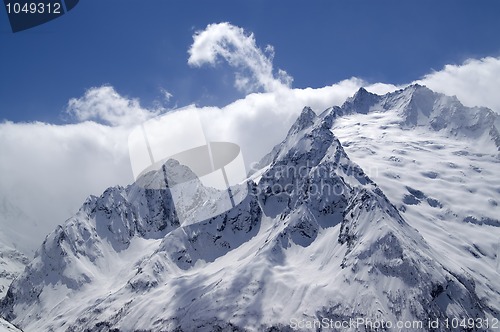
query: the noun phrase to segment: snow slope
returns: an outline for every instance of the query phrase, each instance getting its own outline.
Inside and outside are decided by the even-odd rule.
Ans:
[[[6,294],[9,287],[12,282],[17,276],[21,274],[24,269],[29,262],[29,259],[19,251],[6,245],[0,241],[0,299],[3,299]],[[0,332],[19,332],[20,330],[0,317]],[[4,207],[3,212],[5,212],[5,200],[4,203]]]
[[[457,266],[474,278],[476,290],[481,299],[500,312],[500,159],[496,137],[489,134],[498,128],[493,124],[498,121],[489,110],[482,108],[471,109],[461,106],[456,99],[436,94],[424,87],[415,86],[386,96],[375,96],[369,112],[351,112],[347,115],[337,118],[332,128],[353,160],[360,164],[379,185],[409,223],[419,231],[440,256],[440,260],[447,266]],[[425,114],[440,113],[444,119],[445,110],[454,109],[453,114],[454,119],[466,119],[463,125],[448,119],[447,127],[432,127],[433,115],[421,116],[425,112],[419,111],[419,124],[408,125],[408,113],[401,107],[394,107],[394,99],[403,104],[409,104],[408,100],[415,100],[425,94],[429,100],[420,100],[421,104],[433,105],[434,110]],[[470,116],[478,121],[474,124]]]
[[[23,332],[8,322],[0,318],[0,332]]]
[[[200,184],[182,195],[183,199],[206,202],[201,209],[182,211],[188,221],[179,224],[167,184],[162,184],[163,172],[171,171],[189,178],[189,169],[170,160],[159,172],[152,172],[127,188],[117,187],[106,190],[101,197],[90,197],[76,215],[49,235],[26,270],[14,281],[1,305],[1,314],[27,331],[231,331],[294,330],[325,319],[339,323],[362,319],[360,324],[343,329],[347,331],[377,330],[368,322],[419,322],[426,327],[431,321],[461,318],[480,320],[500,318],[499,294],[497,202],[498,192],[498,148],[495,138],[495,120],[485,108],[465,109],[453,98],[435,94],[424,87],[414,86],[382,97],[361,90],[341,107],[331,108],[319,116],[306,107],[284,139],[261,162],[261,170],[255,180],[232,189],[236,193],[251,192],[237,206],[218,216],[197,223],[199,214],[219,203],[218,196],[224,194]],[[466,110],[475,112],[472,126]],[[449,330],[441,324],[436,330]],[[479,150],[468,148],[472,142]]]
[[[23,271],[25,267],[29,262],[28,258],[21,253],[14,249],[6,246],[0,243],[0,300],[4,297],[13,279],[14,279]]]

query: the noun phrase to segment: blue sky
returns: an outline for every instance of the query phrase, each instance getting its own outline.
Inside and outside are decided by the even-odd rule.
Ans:
[[[434,70],[441,70],[445,64],[461,64],[465,59],[500,55],[500,1],[311,1],[181,1],[85,0],[67,14],[46,24],[14,34],[10,30],[5,10],[0,10],[0,41],[2,57],[0,64],[0,120],[64,123],[75,121],[64,113],[69,98],[80,98],[88,88],[110,84],[121,95],[139,99],[142,106],[149,107],[159,102],[168,107],[191,104],[222,106],[244,96],[234,86],[234,72],[228,65],[193,67],[187,65],[188,53],[195,31],[204,29],[209,23],[228,22],[254,33],[259,48],[271,44],[275,49],[274,67],[286,70],[293,78],[293,87],[323,87],[354,76],[370,82],[401,84],[413,81]],[[162,88],[174,95],[168,103],[162,98]]]
[[[309,106],[317,112],[342,103],[362,86],[375,93],[383,94],[417,82],[446,95],[455,95],[467,106],[486,106],[500,114],[500,39],[500,2],[492,0],[478,2],[457,0],[449,1],[265,1],[83,0],[68,13],[46,24],[14,34],[9,27],[5,9],[0,10],[0,203],[14,211],[9,215],[23,215],[24,223],[10,222],[0,214],[0,242],[15,244],[18,239],[15,234],[31,234],[25,253],[35,249],[49,231],[75,213],[89,194],[99,195],[109,186],[130,184],[136,178],[128,141],[134,126],[151,118],[163,118],[174,123],[185,136],[182,140],[175,131],[161,130],[162,140],[177,148],[180,142],[189,143],[192,124],[182,119],[183,115],[196,110],[211,119],[205,129],[210,140],[233,142],[240,146],[247,167],[261,158],[282,140],[304,106]],[[167,109],[187,106],[181,111],[162,114]],[[167,101],[164,97],[165,90],[174,95]]]

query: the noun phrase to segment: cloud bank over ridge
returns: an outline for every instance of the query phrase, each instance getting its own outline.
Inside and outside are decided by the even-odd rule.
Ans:
[[[14,210],[18,209],[36,222],[38,241],[23,246],[23,251],[28,253],[38,247],[46,234],[74,213],[88,194],[99,195],[106,187],[118,184],[125,185],[133,181],[128,154],[127,138],[133,126],[156,116],[193,109],[209,112],[211,121],[206,134],[210,139],[231,141],[240,144],[247,165],[258,160],[286,135],[288,129],[305,105],[319,112],[334,105],[339,105],[363,86],[369,91],[380,94],[390,92],[402,87],[386,83],[372,83],[353,77],[325,87],[291,88],[293,78],[283,70],[275,70],[272,63],[274,51],[272,46],[259,48],[252,34],[228,23],[210,24],[204,30],[195,33],[189,52],[188,64],[193,67],[217,66],[221,60],[226,61],[235,71],[235,88],[248,93],[245,97],[220,108],[189,105],[177,110],[147,109],[141,106],[139,99],[122,96],[111,86],[92,87],[83,96],[69,100],[67,110],[77,123],[65,125],[53,125],[39,122],[31,123],[0,122],[0,202]],[[482,105],[500,113],[500,96],[496,91],[500,83],[500,58],[471,59],[460,65],[449,65],[439,71],[433,72],[415,81],[436,91],[456,96],[467,106]],[[16,222],[14,213],[8,209],[0,209],[0,226],[9,228],[12,234],[25,231],[32,224]],[[179,125],[189,128],[189,123]],[[10,238],[12,245],[16,238]]]

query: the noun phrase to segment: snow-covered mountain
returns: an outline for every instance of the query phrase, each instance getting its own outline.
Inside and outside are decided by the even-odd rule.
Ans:
[[[8,247],[0,243],[0,299],[4,297],[11,282],[24,270],[25,266],[29,263],[29,259],[17,250]]]
[[[29,262],[28,258],[20,252],[13,248],[7,246],[0,242],[0,299],[3,299],[6,294],[8,288],[14,279],[21,274],[25,267]],[[10,323],[0,317],[0,332],[19,332],[20,330]]]
[[[0,319],[0,332],[23,332],[10,323],[1,318]]]
[[[500,294],[498,197],[500,193],[498,142],[498,116],[485,108],[465,108],[454,98],[437,94],[422,86],[413,86],[381,97],[362,89],[342,106],[328,109],[319,116],[306,107],[281,143],[263,158],[251,181],[232,188],[234,194],[250,192],[237,206],[218,216],[196,223],[204,209],[212,209],[224,193],[198,185],[181,195],[182,199],[205,202],[202,208],[182,211],[184,223],[180,224],[172,200],[163,172],[171,172],[183,179],[193,177],[188,168],[170,159],[159,171],[150,172],[130,186],[109,188],[99,197],[90,197],[76,215],[48,236],[25,271],[14,281],[1,305],[1,315],[27,331],[258,331],[322,330],[371,331],[387,329],[396,331],[398,322],[414,324],[407,330],[463,330],[450,324],[457,319],[466,318],[491,323],[500,318]],[[477,324],[471,330],[485,330]]]
[[[389,111],[394,117],[394,121],[398,122],[402,128],[426,127],[433,131],[445,132],[450,137],[473,139],[479,144],[485,145],[486,150],[492,146],[496,147],[497,151],[500,151],[500,116],[489,109],[484,107],[465,107],[455,96],[451,97],[433,91],[424,86],[416,84],[403,89],[381,96],[373,94],[362,88],[351,98],[346,101],[341,107],[330,110],[330,112],[341,114],[367,114],[377,112],[385,113]]]
[[[336,118],[332,128],[351,158],[361,165],[374,181],[378,183],[388,197],[398,208],[404,218],[423,235],[426,240],[441,256],[440,261],[447,266],[458,266],[473,277],[476,291],[482,299],[487,299],[495,309],[497,318],[500,310],[500,216],[500,157],[496,136],[490,134],[498,131],[499,116],[485,108],[465,108],[454,98],[434,93],[423,86],[413,86],[404,90],[383,96],[372,96],[376,101],[370,104],[370,112],[353,112]],[[403,105],[427,95],[427,101],[420,99],[420,104],[427,104],[427,117],[420,116],[420,124],[408,125],[406,109],[400,107],[386,106],[399,99]],[[432,126],[433,114],[442,114],[441,118],[450,117],[447,127]],[[325,114],[339,112],[332,109]],[[456,119],[464,119],[462,124]],[[445,110],[451,110],[452,116]]]

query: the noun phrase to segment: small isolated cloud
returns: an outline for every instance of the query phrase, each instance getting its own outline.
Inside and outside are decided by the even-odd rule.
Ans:
[[[293,80],[285,71],[279,70],[277,76],[274,75],[272,62],[274,55],[274,48],[268,44],[263,52],[257,45],[253,33],[247,34],[242,28],[234,26],[228,23],[219,23],[217,24],[209,24],[206,29],[195,33],[189,53],[188,65],[198,67],[207,64],[215,66],[220,58],[224,59],[231,66],[236,69],[236,74],[235,86],[242,91],[247,92],[263,90],[268,92],[284,88],[290,87]]]
[[[160,90],[164,100],[166,101],[164,102],[169,102],[173,96],[174,95],[167,90],[163,88],[160,89]]]
[[[418,83],[423,84],[435,91],[450,95],[456,95],[461,102],[467,106],[485,106],[490,108],[495,112],[500,113],[500,96],[499,92],[500,84],[500,58],[487,57],[480,59],[470,59],[459,65],[446,65],[442,70],[425,75]]]
[[[138,99],[131,99],[124,97],[117,93],[113,87],[109,86],[102,86],[89,89],[81,98],[73,98],[69,100],[66,112],[75,117],[80,121],[84,121],[91,120],[104,123],[113,126],[128,126],[143,122],[150,118],[159,114],[161,110],[146,110],[141,107]]]

